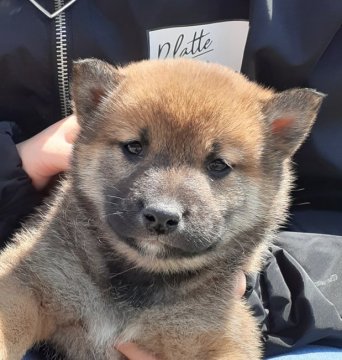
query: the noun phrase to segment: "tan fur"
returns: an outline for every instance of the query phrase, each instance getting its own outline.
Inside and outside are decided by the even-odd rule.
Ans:
[[[0,310],[0,349],[0,359],[12,360],[13,359],[21,359],[29,348],[35,343],[47,339],[52,333],[54,326],[51,318],[45,314],[43,304],[37,299],[29,288],[23,286],[22,282],[15,277],[15,267],[19,266],[21,258],[28,256],[27,248],[21,247],[14,249],[8,249],[5,255],[0,256]]]
[[[211,311],[206,316],[202,314],[189,314],[189,309],[184,308],[170,310],[164,308],[160,309],[160,313],[155,311],[151,314],[147,314],[140,320],[141,324],[144,328],[144,338],[137,343],[144,348],[155,355],[158,359],[161,358],[167,360],[186,359],[207,360],[208,358],[218,360],[227,360],[231,359],[238,360],[254,359],[259,358],[261,354],[257,327],[245,305],[240,301],[235,301],[229,306],[230,310],[227,314],[223,306],[218,310],[211,307]],[[170,318],[179,318],[169,329],[166,325],[158,335],[155,331],[155,322],[161,319],[168,323]],[[192,318],[194,315],[203,320],[203,324],[200,324]],[[188,321],[193,322],[196,327],[189,329]],[[239,336],[243,338],[243,342],[238,341]],[[178,320],[183,318],[183,323]],[[168,336],[164,336],[167,332]]]
[[[238,360],[261,359],[262,350],[257,325],[244,301],[233,294],[237,271],[254,272],[260,269],[265,251],[279,226],[285,219],[288,206],[288,195],[292,182],[290,158],[307,135],[314,120],[321,101],[321,95],[309,90],[296,89],[277,94],[272,90],[262,88],[223,66],[186,60],[140,62],[118,69],[96,60],[86,60],[75,65],[73,96],[81,131],[75,146],[71,169],[54,196],[35,218],[14,236],[14,242],[0,255],[0,360],[20,360],[26,350],[36,343],[48,341],[72,360],[113,360],[121,358],[114,346],[121,342],[132,341],[154,354],[161,360]],[[154,206],[177,215],[176,229],[169,232],[149,228],[144,211]],[[218,174],[208,166],[218,159],[230,164],[229,172]],[[132,156],[125,147],[132,142],[139,142],[143,149],[141,156]]]

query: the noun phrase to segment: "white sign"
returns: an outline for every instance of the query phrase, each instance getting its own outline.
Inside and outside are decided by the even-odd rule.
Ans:
[[[160,59],[184,57],[219,63],[232,68],[237,71],[240,71],[246,41],[249,27],[248,21],[225,21],[225,22],[166,28],[148,31],[149,39],[150,59]]]

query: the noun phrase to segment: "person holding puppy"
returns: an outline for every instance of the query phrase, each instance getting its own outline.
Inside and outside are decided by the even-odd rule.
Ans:
[[[177,2],[146,4],[132,1],[129,5],[116,2],[79,0],[67,2],[59,1],[55,11],[65,9],[51,19],[35,5],[27,1],[22,5],[16,1],[4,3],[0,11],[0,32],[5,35],[0,42],[0,70],[3,84],[0,89],[0,191],[0,240],[4,244],[22,219],[38,204],[52,177],[68,168],[72,145],[78,130],[77,120],[70,113],[69,95],[64,85],[65,67],[70,72],[71,60],[81,57],[98,57],[114,63],[120,63],[147,58],[146,30],[245,18],[249,19],[251,26],[244,57],[242,70],[252,79],[280,90],[293,87],[312,87],[329,94],[311,138],[298,155],[299,186],[306,189],[296,193],[292,230],[342,235],[341,181],[342,177],[341,150],[340,143],[342,110],[338,96],[341,92],[342,79],[338,80],[341,73],[341,5],[336,2],[321,12],[318,2],[304,1],[299,5],[291,1],[285,7],[281,1],[271,3],[265,1],[241,2]],[[267,354],[271,355],[281,353],[292,347],[312,343],[341,346],[341,327],[337,314],[342,312],[337,300],[340,270],[333,261],[341,251],[338,246],[339,238],[298,234],[292,235],[285,234],[272,249],[261,279],[249,279],[247,296],[261,322],[264,332]],[[333,249],[323,260],[335,265],[332,272],[321,277],[314,273],[317,262],[312,246],[324,250],[327,242]],[[56,33],[64,59],[60,61],[61,51],[57,51],[54,60],[47,28]],[[148,359],[149,354],[131,353],[139,350],[132,345],[123,345],[122,352],[132,359]],[[290,304],[279,308],[271,301],[279,295]],[[317,319],[323,312],[326,322],[310,324],[312,318]],[[68,31],[66,43],[58,39],[63,37],[63,20]],[[297,16],[307,11],[310,15],[307,22]],[[54,11],[47,2],[41,2],[51,15]],[[194,46],[200,49],[205,45],[197,40]],[[300,248],[303,254],[297,259],[294,255]],[[241,277],[239,295],[244,286]],[[303,308],[297,305],[304,302],[308,305]],[[29,30],[22,24],[30,24]],[[284,286],[277,290],[276,284]],[[337,306],[327,307],[332,302]],[[269,316],[274,316],[271,324]],[[300,318],[294,320],[294,314]]]

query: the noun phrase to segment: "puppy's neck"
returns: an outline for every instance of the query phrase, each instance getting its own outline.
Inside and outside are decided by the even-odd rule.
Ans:
[[[202,276],[206,269],[198,271],[185,271],[167,274],[163,273],[154,273],[147,271],[132,264],[120,257],[116,256],[105,249],[102,249],[104,258],[105,258],[108,271],[108,278],[111,288],[112,296],[116,299],[124,302],[135,308],[147,308],[157,304],[161,304],[172,303],[175,299],[179,298],[179,294],[185,292],[189,286],[194,286]]]

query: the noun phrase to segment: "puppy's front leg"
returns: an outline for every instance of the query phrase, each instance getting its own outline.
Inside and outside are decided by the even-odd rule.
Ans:
[[[0,360],[21,360],[28,349],[38,342],[47,337],[48,333],[52,330],[51,321],[42,315],[41,307],[28,287],[23,286],[17,278],[11,273],[0,272]]]

